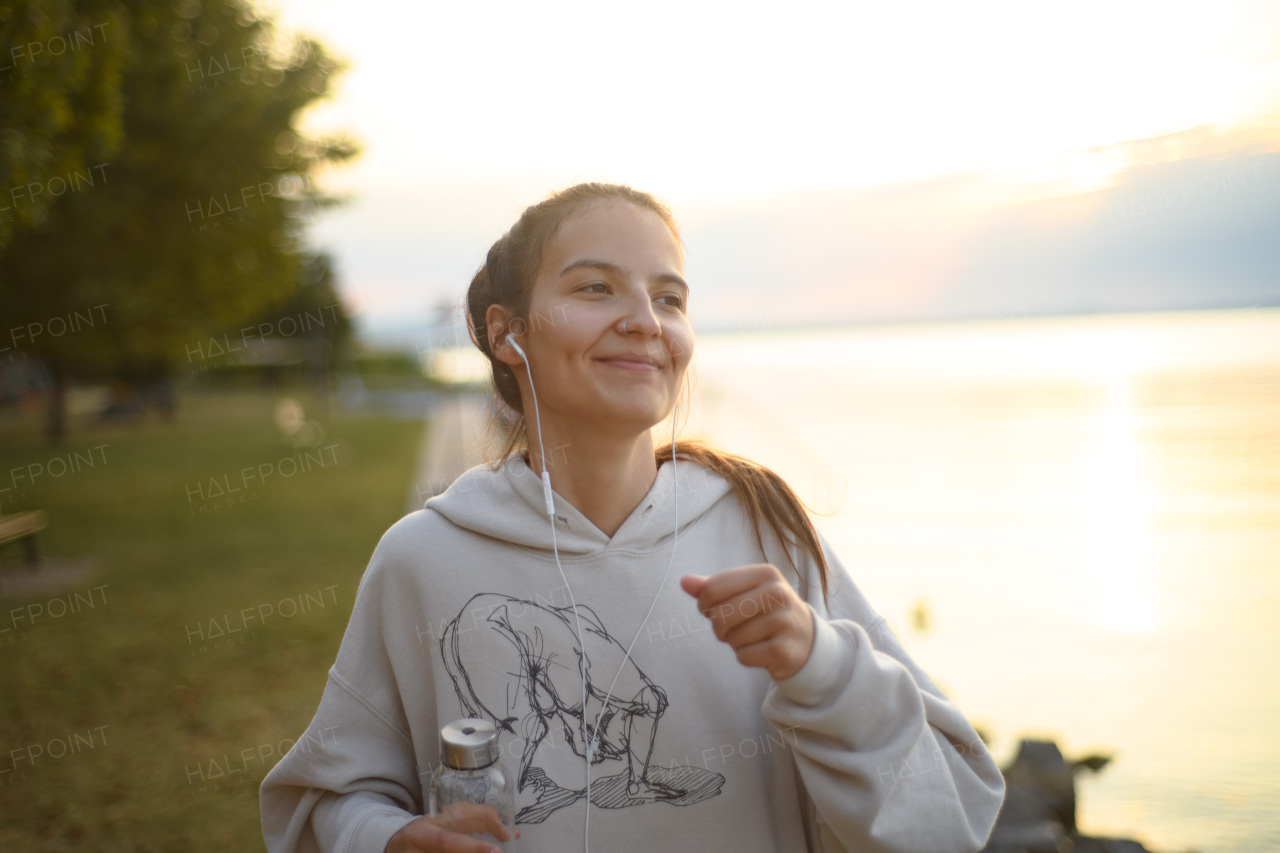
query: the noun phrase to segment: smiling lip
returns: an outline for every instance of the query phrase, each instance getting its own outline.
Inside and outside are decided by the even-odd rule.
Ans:
[[[622,358],[598,359],[603,363],[623,369],[641,372],[654,372],[660,369],[658,363],[651,359],[641,357],[639,358]]]

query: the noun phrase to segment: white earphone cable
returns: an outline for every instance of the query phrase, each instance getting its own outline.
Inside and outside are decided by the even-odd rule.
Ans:
[[[540,448],[542,469],[541,476],[546,507],[550,521],[554,552],[557,565],[568,592],[574,612],[581,658],[580,667],[582,678],[582,706],[583,710],[582,741],[585,750],[588,742],[586,734],[586,694],[585,647],[582,636],[579,612],[571,588],[559,559],[554,514],[554,507],[536,393],[529,361],[523,350],[514,341],[513,337],[508,334],[508,340],[522,357],[525,364],[533,400]],[[588,768],[590,759],[588,754]]]
[[[631,652],[654,609],[666,585],[674,559],[678,536],[678,477],[676,477],[675,430],[678,408],[678,403],[672,417],[672,462],[673,484],[673,504],[674,520],[672,549],[667,568],[658,587],[658,591],[624,656],[624,660],[612,682],[595,725],[595,733],[589,755],[593,755],[599,738],[600,724],[615,686],[630,657]],[[587,797],[586,827],[589,832],[591,767],[588,759],[587,770]]]
[[[664,590],[674,561],[678,539],[678,481],[676,464],[675,441],[676,422],[678,417],[678,403],[672,417],[672,440],[673,506],[674,517],[672,549],[668,564],[653,601],[638,629],[611,684],[597,718],[592,736],[587,738],[587,703],[586,652],[578,609],[572,590],[559,559],[555,525],[554,505],[536,394],[529,359],[511,335],[506,338],[521,356],[525,364],[533,400],[541,457],[544,499],[551,526],[553,549],[557,566],[569,595],[575,616],[580,657],[579,666],[582,679],[582,741],[586,755],[586,816],[584,824],[584,852],[589,853],[589,827],[591,803],[591,764],[598,746],[600,722],[605,714],[615,686],[630,658],[631,652]]]

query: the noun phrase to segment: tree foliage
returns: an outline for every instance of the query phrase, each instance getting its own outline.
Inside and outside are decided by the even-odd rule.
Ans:
[[[128,4],[84,3],[67,12],[77,22],[100,12],[118,16],[122,55],[117,96],[120,102],[119,145],[82,146],[82,162],[97,170],[94,183],[60,195],[44,212],[44,219],[21,231],[0,252],[0,301],[6,321],[38,323],[105,305],[105,322],[69,334],[25,342],[56,374],[83,371],[165,375],[183,356],[185,346],[204,332],[250,322],[286,303],[301,287],[303,234],[310,216],[335,200],[318,191],[310,179],[321,164],[345,160],[356,152],[347,139],[307,139],[294,128],[302,109],[325,94],[340,66],[316,41],[283,37],[242,0],[132,0]],[[24,149],[57,148],[57,141],[36,118],[10,127]],[[67,138],[111,138],[108,110],[97,120],[106,129],[92,132],[75,117],[61,132]],[[18,17],[30,18],[42,0],[18,3]],[[38,105],[15,107],[17,114],[40,113]]]
[[[21,230],[43,224],[48,207],[65,191],[66,176],[90,174],[92,165],[110,159],[122,142],[122,101],[120,89],[127,40],[125,15],[117,0],[16,2],[0,1],[0,181],[0,249]]]

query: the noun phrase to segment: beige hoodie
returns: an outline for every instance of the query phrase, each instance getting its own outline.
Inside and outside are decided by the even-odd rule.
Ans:
[[[658,850],[741,851],[977,851],[987,839],[1003,798],[1004,778],[970,724],[907,655],[823,540],[832,576],[829,598],[824,604],[815,563],[800,553],[797,577],[768,527],[762,555],[744,510],[723,478],[685,457],[662,466],[650,491],[611,539],[556,494],[556,543],[568,588],[557,567],[540,479],[518,456],[495,472],[482,465],[465,473],[444,493],[393,525],[382,538],[363,577],[352,616],[315,717],[305,734],[262,783],[263,832],[270,851],[383,851],[391,835],[424,811],[426,786],[438,760],[438,729],[461,716],[487,717],[500,727],[503,764],[520,781],[516,801],[520,853],[581,851],[587,812],[586,740],[599,729],[599,747],[591,764],[590,845],[596,851]],[[707,575],[759,561],[778,565],[815,612],[816,643],[805,667],[782,682],[739,664],[677,582],[685,574]],[[658,591],[671,555],[676,518],[680,531],[670,575]]]

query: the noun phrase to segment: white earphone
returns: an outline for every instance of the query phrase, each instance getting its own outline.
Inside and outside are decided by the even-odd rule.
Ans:
[[[516,341],[513,333],[508,333],[505,338],[506,342],[512,346],[520,356],[525,365],[528,372],[531,391],[534,399],[535,414],[537,421],[540,446],[543,461],[541,477],[543,485],[544,499],[547,513],[552,519],[553,541],[554,539],[554,505],[548,468],[546,462],[545,447],[542,442],[542,434],[537,406],[536,392],[533,388],[533,380],[528,358],[523,350]]]
[[[508,333],[504,340],[513,347],[525,364],[533,400],[543,469],[541,475],[546,510],[551,524],[553,548],[557,565],[568,592],[574,612],[580,651],[584,666],[582,673],[582,738],[587,758],[586,815],[584,830],[584,850],[589,853],[589,824],[591,804],[591,763],[598,747],[599,727],[617,682],[629,660],[631,652],[653,611],[666,585],[674,559],[678,537],[678,481],[676,477],[675,426],[678,415],[678,403],[672,418],[672,453],[674,522],[672,551],[667,568],[654,599],[639,627],[610,686],[599,714],[589,744],[587,737],[587,683],[585,667],[586,652],[577,605],[559,558],[556,536],[554,503],[537,401],[529,359],[524,351],[515,340],[514,333]]]

